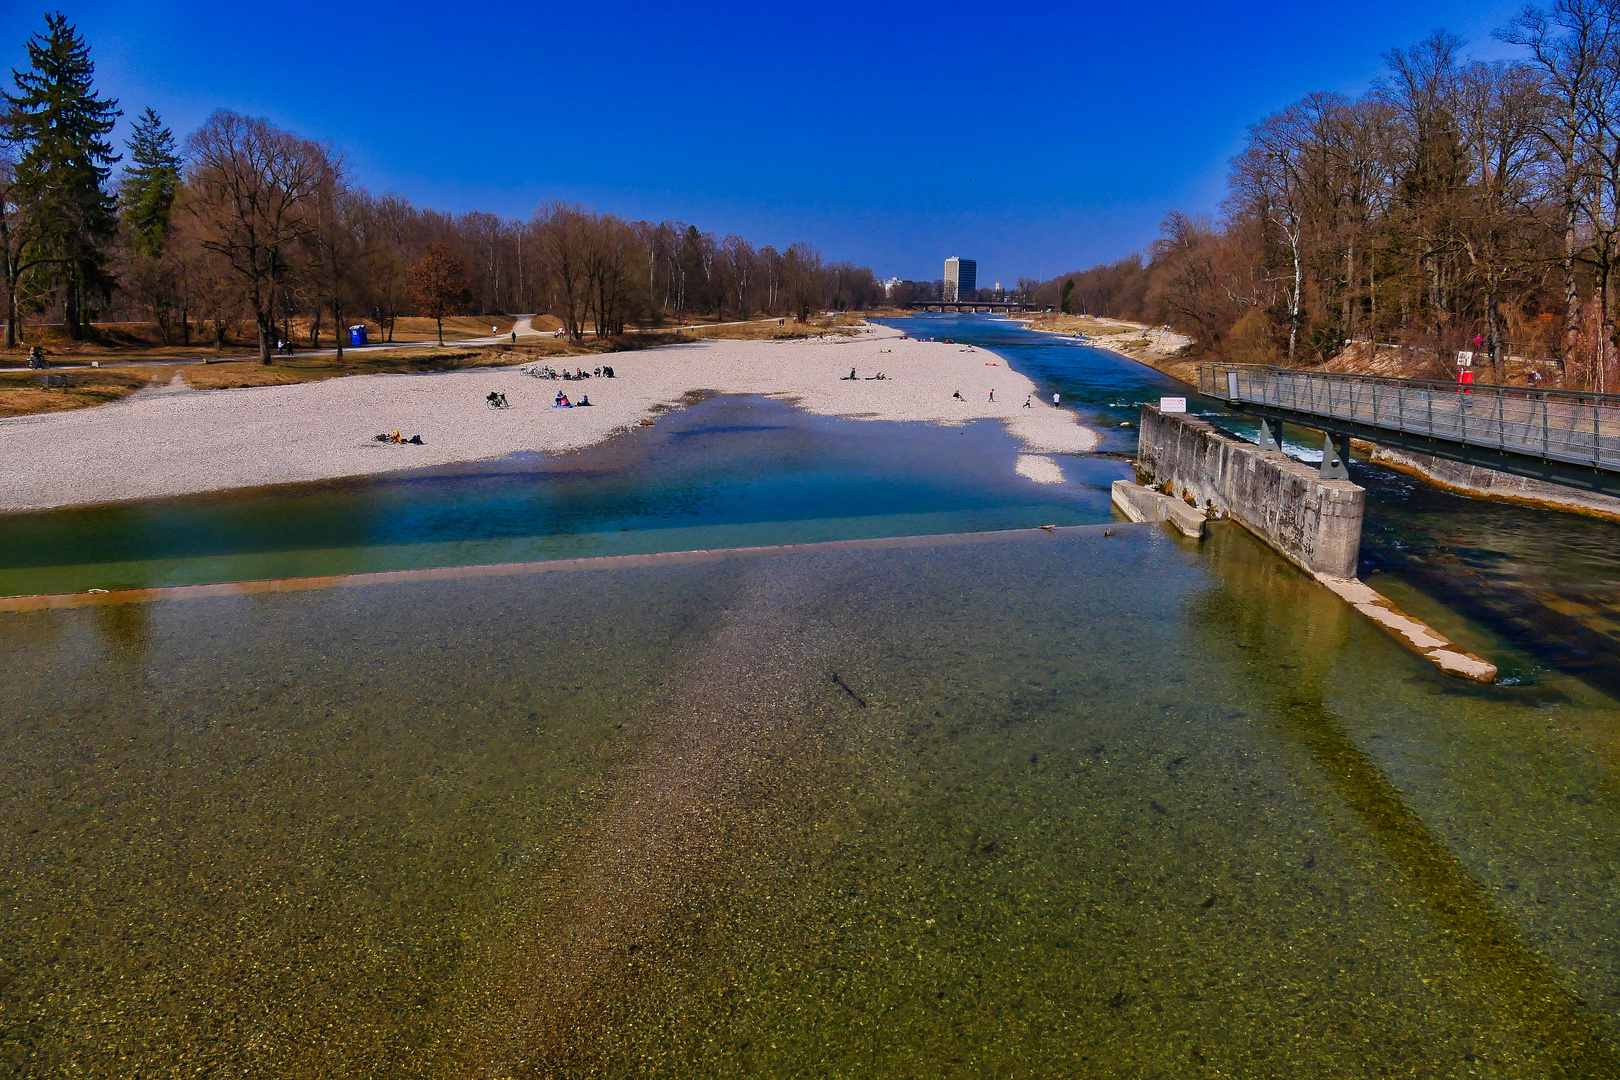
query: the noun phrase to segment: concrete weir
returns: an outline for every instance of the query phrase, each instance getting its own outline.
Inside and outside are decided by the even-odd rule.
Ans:
[[[1431,627],[1398,611],[1389,601],[1356,577],[1365,500],[1365,490],[1350,481],[1322,479],[1321,470],[1224,433],[1198,418],[1143,405],[1137,466],[1140,484],[1159,493],[1164,501],[1176,500],[1213,517],[1228,517],[1238,522],[1407,646],[1451,674],[1483,682],[1495,680],[1496,666],[1454,645]],[[1132,513],[1122,500],[1126,494],[1116,490],[1115,499],[1134,520],[1164,520],[1169,514]],[[1139,493],[1129,501],[1136,505],[1145,502]]]
[[[1311,573],[1352,579],[1356,573],[1365,500],[1363,488],[1347,480],[1322,480],[1318,470],[1298,462],[1277,451],[1262,451],[1256,445],[1224,434],[1206,422],[1181,413],[1164,413],[1152,405],[1143,405],[1137,469],[1144,484],[1193,503],[1207,512],[1239,521],[1292,562]]]

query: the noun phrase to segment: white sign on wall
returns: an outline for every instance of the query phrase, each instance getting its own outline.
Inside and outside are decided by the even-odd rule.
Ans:
[[[1459,351],[1457,354],[1457,367],[1471,367],[1475,354],[1471,351]]]
[[[1187,409],[1187,401],[1185,397],[1161,397],[1159,408],[1162,413],[1185,413]]]

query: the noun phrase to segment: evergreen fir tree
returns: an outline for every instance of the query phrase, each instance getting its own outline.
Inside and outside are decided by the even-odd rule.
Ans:
[[[132,165],[123,175],[120,186],[120,197],[123,221],[130,247],[136,255],[157,256],[164,248],[169,232],[173,207],[180,181],[180,159],[173,133],[164,126],[158,114],[149,107],[139,117],[127,146]]]
[[[81,337],[89,316],[88,303],[95,295],[109,296],[112,283],[103,247],[117,235],[117,202],[105,189],[113,162],[119,160],[107,138],[120,114],[116,101],[99,98],[91,86],[94,67],[86,44],[60,12],[46,15],[46,34],[31,37],[26,46],[31,70],[12,73],[19,93],[3,95],[13,111],[13,134],[24,149],[15,169],[16,182],[32,208],[38,238],[34,243],[48,263],[51,281],[63,298],[65,328],[71,337]]]

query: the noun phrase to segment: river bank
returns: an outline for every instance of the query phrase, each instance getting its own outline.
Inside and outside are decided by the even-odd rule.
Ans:
[[[1356,440],[1355,447],[1368,453],[1371,462],[1419,479],[1438,488],[1463,496],[1586,515],[1620,522],[1620,499],[1520,477],[1483,467],[1462,465],[1427,455],[1389,449]],[[1141,324],[1086,316],[1040,315],[1019,320],[1035,331],[1079,338],[1088,346],[1106,349],[1150,367],[1196,390],[1199,360],[1182,355],[1191,338]],[[1391,367],[1387,355],[1391,350],[1378,351],[1352,346],[1335,360],[1312,370],[1404,377],[1431,377],[1423,372]]]
[[[0,511],[33,510],[358,476],[499,458],[517,452],[567,453],[621,435],[707,394],[756,394],[784,400],[817,415],[952,425],[983,419],[1000,420],[1028,455],[1086,452],[1097,447],[1098,434],[1078,423],[1074,413],[1034,399],[1036,385],[993,355],[965,346],[915,340],[885,326],[850,337],[789,341],[717,340],[609,355],[617,377],[570,382],[534,380],[514,368],[466,370],[420,375],[375,374],[296,385],[199,392],[177,386],[92,410],[0,420],[0,470],[11,479],[0,493]],[[421,446],[376,442],[375,434],[395,431],[424,440]],[[559,391],[575,402],[589,396],[592,408],[552,408]],[[490,409],[483,400],[492,391],[504,392],[511,408]]]

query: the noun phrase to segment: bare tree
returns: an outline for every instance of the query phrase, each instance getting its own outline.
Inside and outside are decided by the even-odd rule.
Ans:
[[[1504,286],[1509,277],[1526,265],[1530,253],[1525,249],[1536,228],[1536,173],[1543,160],[1537,132],[1542,128],[1546,101],[1535,73],[1527,66],[1500,62],[1492,64],[1476,62],[1464,69],[1459,80],[1458,113],[1470,184],[1467,212],[1459,215],[1458,225],[1462,248],[1481,293],[1486,328],[1486,346],[1494,364],[1505,342],[1502,308]]]
[[[1583,207],[1587,164],[1585,150],[1599,104],[1613,95],[1617,73],[1611,58],[1620,42],[1620,5],[1614,0],[1557,0],[1549,10],[1527,7],[1511,25],[1497,34],[1502,40],[1525,47],[1541,75],[1548,103],[1536,132],[1552,155],[1562,237],[1561,258],[1564,330],[1561,360],[1566,367],[1579,344],[1581,319],[1576,272],[1579,221]]]
[[[281,130],[264,120],[220,109],[187,142],[190,163],[186,177],[193,196],[186,204],[201,226],[202,248],[220,255],[256,322],[261,363],[271,363],[271,343],[276,334],[277,306],[294,247],[313,232],[312,206],[321,182],[326,154],[315,144]]]
[[[545,269],[555,298],[554,306],[561,309],[565,332],[575,342],[583,340],[583,316],[589,300],[590,288],[588,269],[589,216],[583,208],[555,200],[539,212],[536,222],[539,256]]]
[[[317,300],[317,326],[319,308],[323,303],[333,318],[337,360],[342,362],[345,340],[345,312],[350,299],[357,292],[355,276],[364,259],[361,208],[349,188],[346,161],[327,148],[321,148],[317,179],[309,212],[310,226],[306,241],[309,251],[309,275]]]

